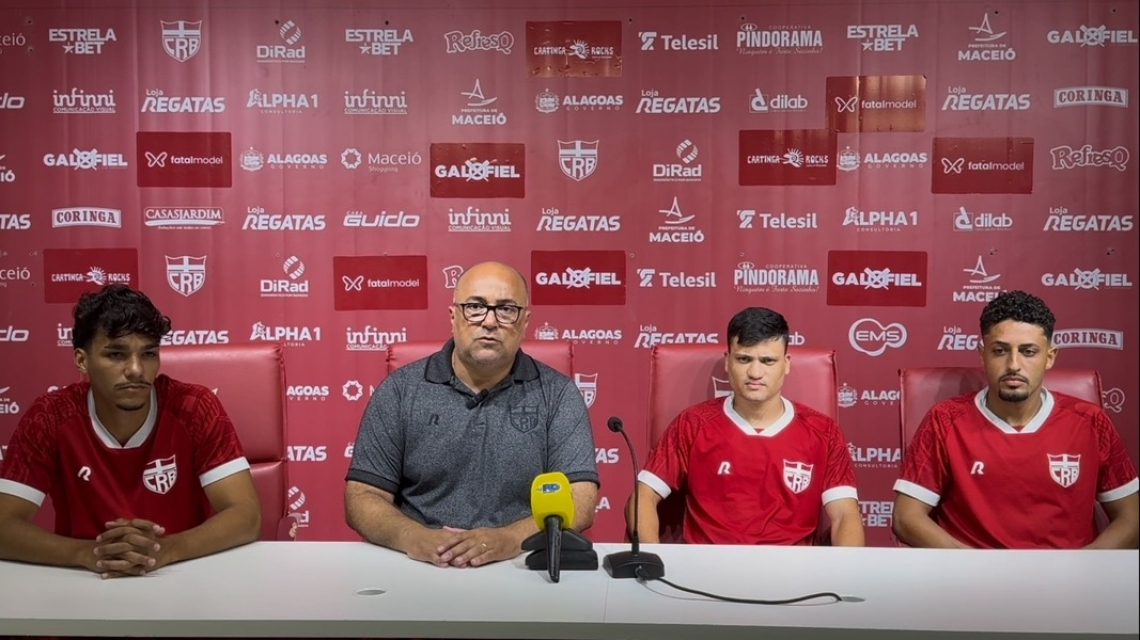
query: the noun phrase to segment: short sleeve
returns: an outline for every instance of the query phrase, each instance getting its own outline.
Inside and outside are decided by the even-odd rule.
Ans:
[[[405,441],[404,423],[401,419],[401,398],[398,374],[392,374],[383,381],[369,400],[361,419],[346,480],[358,482],[372,486],[394,495],[398,493],[403,472]]]
[[[943,490],[949,479],[945,461],[943,435],[944,430],[939,428],[942,415],[934,408],[926,414],[904,456],[901,478],[894,484],[894,491],[912,497],[932,507],[936,507],[940,501]]]
[[[824,504],[842,498],[858,499],[856,479],[851,455],[842,432],[838,425],[829,419],[830,426],[827,450],[827,463],[824,489],[822,499]]]
[[[1137,472],[1116,428],[1106,413],[1098,410],[1094,422],[1098,439],[1099,463],[1097,482],[1097,499],[1101,502],[1111,502],[1135,493],[1140,489],[1140,482],[1137,478]]]
[[[8,445],[8,449],[0,466],[0,492],[22,498],[40,506],[50,491],[52,478],[58,466],[58,429],[50,421],[40,402],[36,402],[20,421]]]
[[[651,451],[643,471],[639,474],[638,479],[650,487],[664,499],[673,491],[683,488],[687,479],[689,459],[696,432],[696,426],[691,416],[691,412],[687,410],[679,414],[667,428],[665,433],[658,443]]]
[[[250,468],[231,420],[218,399],[209,389],[194,384],[189,394],[197,396],[192,414],[196,428],[190,429],[195,435],[195,471],[198,475],[201,486],[205,487],[236,473]]]
[[[548,427],[548,447],[546,472],[562,471],[571,483],[580,482],[591,482],[600,485],[596,464],[595,450],[592,425],[582,395],[569,379],[565,379],[560,391],[555,395]]]

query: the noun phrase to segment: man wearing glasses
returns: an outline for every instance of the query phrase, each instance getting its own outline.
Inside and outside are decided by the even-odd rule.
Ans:
[[[561,470],[570,480],[579,530],[593,523],[598,485],[592,429],[582,396],[570,379],[519,350],[529,322],[528,295],[525,280],[515,269],[502,263],[488,262],[469,268],[457,282],[454,302],[449,309],[453,336],[438,353],[395,370],[375,391],[362,417],[346,482],[346,513],[348,524],[370,542],[404,552],[413,559],[441,566],[477,566],[518,556],[522,541],[537,530],[530,512],[530,485],[536,474]]]

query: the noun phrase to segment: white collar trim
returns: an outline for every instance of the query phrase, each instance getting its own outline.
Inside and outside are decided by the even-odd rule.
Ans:
[[[745,418],[735,411],[733,404],[734,394],[730,393],[725,397],[723,408],[725,414],[746,436],[767,437],[775,437],[791,423],[795,416],[794,405],[786,398],[781,397],[784,410],[782,415],[773,425],[761,430],[757,430]]]
[[[1049,416],[1054,406],[1054,397],[1043,386],[1041,390],[1043,397],[1042,405],[1036,415],[1021,429],[1017,429],[990,411],[986,404],[987,387],[979,391],[975,396],[975,405],[986,420],[1003,432],[1011,435],[1036,433]]]
[[[105,427],[100,421],[96,412],[93,391],[89,389],[87,396],[87,404],[94,432],[104,445],[112,449],[130,449],[140,447],[147,439],[153,430],[156,422],[157,412],[157,399],[155,390],[152,386],[150,393],[150,402],[147,416],[142,426],[129,440],[126,444],[122,445],[116,439]]]

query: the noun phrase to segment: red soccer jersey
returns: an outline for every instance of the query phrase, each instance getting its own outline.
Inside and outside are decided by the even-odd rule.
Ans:
[[[1047,392],[1038,415],[1019,430],[1000,419],[985,407],[986,390],[943,401],[929,410],[906,452],[901,479],[894,485],[895,490],[934,507],[930,515],[948,533],[962,543],[978,548],[1079,548],[1093,541],[1097,535],[1094,519],[1095,501],[1113,501],[1137,492],[1140,484],[1133,464],[1108,416],[1096,405],[1062,394]]]
[[[683,536],[686,542],[701,544],[763,544],[778,545],[811,544],[823,504],[841,498],[857,498],[854,471],[847,445],[836,422],[809,407],[784,399],[784,416],[775,424],[759,432],[732,408],[733,395],[700,403],[683,411],[671,424],[637,478],[664,498],[676,489],[687,491]]]
[[[202,487],[249,468],[231,422],[215,395],[203,386],[182,383],[159,374],[152,389],[150,409],[142,428],[123,446],[98,421],[88,383],[74,384],[38,398],[18,424],[0,470],[0,491],[41,505],[46,494],[50,495],[56,515],[55,533],[73,538],[92,539],[105,530],[105,523],[116,518],[144,518],[163,526],[170,535],[199,525],[213,513]]]

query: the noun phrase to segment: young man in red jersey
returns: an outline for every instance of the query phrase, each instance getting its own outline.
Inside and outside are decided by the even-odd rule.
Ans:
[[[689,543],[796,545],[812,544],[822,506],[831,523],[831,540],[834,545],[863,546],[864,536],[856,489],[854,471],[846,441],[835,421],[819,412],[780,396],[784,379],[792,367],[788,352],[789,326],[782,315],[766,308],[752,307],[737,313],[728,324],[725,366],[733,389],[732,395],[703,402],[684,410],[670,425],[638,477],[640,541],[648,543],[659,542],[658,503],[676,489],[686,490],[683,538]],[[632,499],[627,507],[627,522],[632,524]]]
[[[90,379],[39,397],[19,422],[0,470],[0,559],[85,568],[107,577],[146,574],[174,562],[207,555],[255,540],[260,529],[260,507],[245,458],[229,418],[209,388],[179,382],[159,373],[159,343],[171,325],[145,295],[119,283],[82,295],[74,309],[74,365]],[[30,523],[37,509],[49,494],[56,513],[54,534]]]
[[[985,306],[980,319],[982,360],[989,383],[986,389],[940,402],[927,413],[906,453],[901,479],[895,483],[894,531],[901,541],[912,546],[955,548],[1136,548],[1140,508],[1136,470],[1111,420],[1099,406],[1043,388],[1044,373],[1054,365],[1057,349],[1051,345],[1055,318],[1042,299],[1021,291],[1002,292]],[[1095,504],[1099,501],[1111,522],[1098,534],[1094,521]]]

